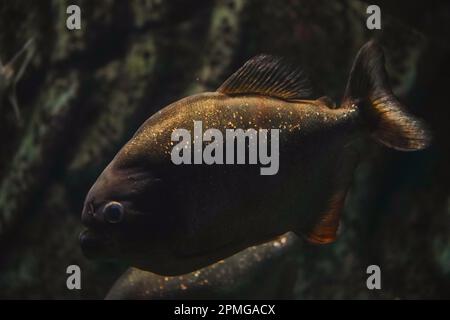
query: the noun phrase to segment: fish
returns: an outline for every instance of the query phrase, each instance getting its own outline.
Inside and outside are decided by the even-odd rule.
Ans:
[[[293,232],[308,242],[319,245],[336,241],[347,193],[355,170],[368,144],[375,142],[400,151],[422,150],[431,143],[431,133],[425,122],[407,110],[394,94],[389,83],[383,50],[373,39],[361,47],[354,60],[341,103],[338,107],[329,97],[314,98],[312,89],[304,72],[279,58],[268,55],[259,55],[249,60],[226,80],[215,92],[206,92],[186,97],[163,108],[145,121],[105,168],[88,192],[82,209],[81,220],[86,229],[78,236],[82,250],[87,258],[116,259],[143,270],[162,275],[173,276],[186,274],[215,263],[248,248],[271,240],[287,232]],[[226,137],[226,129],[278,130],[277,144],[278,168],[275,174],[261,175],[259,163],[212,164],[174,163],[172,156],[175,147],[173,133],[181,129],[193,133],[196,121],[201,121],[203,130],[216,129]],[[193,138],[180,149],[198,149]],[[248,153],[251,144],[247,138]]]
[[[129,300],[182,299],[245,299],[292,298],[294,286],[298,270],[294,252],[299,249],[300,239],[291,231],[269,242],[248,248],[232,256],[211,265],[185,275],[173,276],[164,276],[132,267],[127,270],[114,284],[104,299],[108,300]]]

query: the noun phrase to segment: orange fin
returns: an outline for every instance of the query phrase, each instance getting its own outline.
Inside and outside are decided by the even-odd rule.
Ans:
[[[340,191],[335,193],[330,200],[328,208],[321,217],[318,222],[307,235],[306,238],[307,241],[314,244],[326,244],[334,242],[337,238],[337,234],[344,205],[346,196],[346,192]]]

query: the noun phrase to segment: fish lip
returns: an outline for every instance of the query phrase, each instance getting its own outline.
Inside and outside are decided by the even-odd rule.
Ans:
[[[81,249],[83,253],[88,259],[101,258],[108,257],[111,247],[111,240],[107,237],[105,233],[99,232],[95,230],[88,228],[82,231],[81,231],[78,238]]]

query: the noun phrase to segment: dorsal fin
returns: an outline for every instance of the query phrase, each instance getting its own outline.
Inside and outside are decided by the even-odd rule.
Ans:
[[[258,55],[248,61],[225,81],[216,91],[229,95],[248,94],[259,94],[288,100],[305,99],[310,97],[312,92],[309,81],[302,71],[285,63],[281,59],[268,55]]]

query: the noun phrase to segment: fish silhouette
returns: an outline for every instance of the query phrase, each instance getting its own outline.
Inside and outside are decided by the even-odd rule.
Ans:
[[[172,103],[149,118],[123,147],[100,175],[86,196],[81,221],[88,228],[80,234],[81,246],[86,256],[122,259],[133,266],[162,275],[177,275],[189,273],[214,263],[252,246],[267,242],[291,230],[311,243],[326,244],[335,241],[347,191],[364,145],[373,140],[395,149],[406,151],[424,149],[430,142],[430,135],[423,122],[407,111],[393,94],[389,85],[382,48],[372,41],[362,46],[355,59],[342,102],[337,109],[328,97],[313,99],[307,79],[302,72],[271,56],[261,55],[249,60],[214,92],[197,94]],[[218,161],[211,164],[174,164],[172,157],[175,147],[172,133],[180,129],[193,133],[192,140],[186,141],[183,148],[197,152],[195,124],[201,122],[203,130],[215,129],[225,137],[227,129],[277,130],[278,166],[276,174],[262,175],[259,163],[240,164],[237,160],[231,165]],[[250,155],[251,139],[245,139],[247,150]],[[207,147],[209,142],[204,139],[200,148]],[[269,136],[266,143],[274,141],[274,136]],[[217,142],[215,153],[221,150]],[[234,148],[233,158],[239,156]]]

